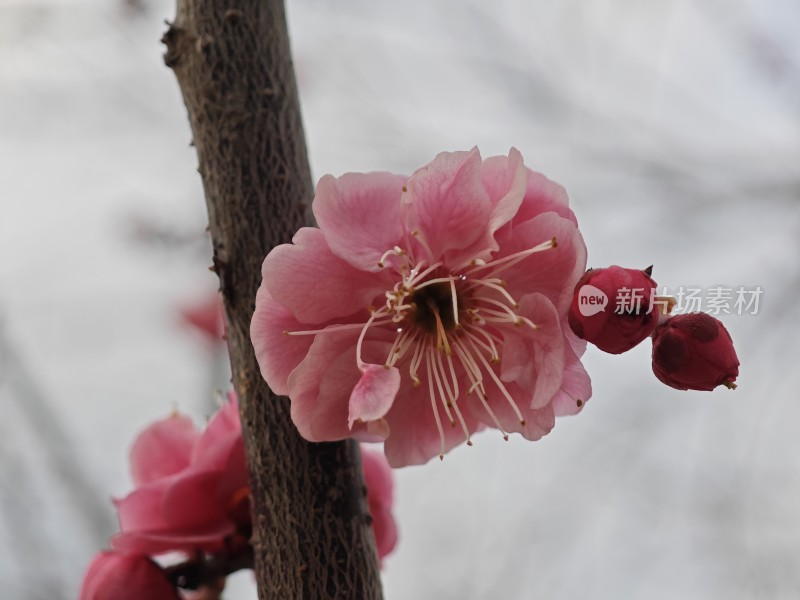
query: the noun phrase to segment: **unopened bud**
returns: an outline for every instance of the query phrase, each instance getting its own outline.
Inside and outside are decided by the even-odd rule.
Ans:
[[[649,270],[629,269],[616,266],[592,270],[586,272],[576,285],[568,317],[569,324],[575,334],[608,353],[619,354],[631,349],[651,334],[657,325],[658,313],[653,306],[656,283],[649,275]]]
[[[735,389],[735,381],[738,376],[740,363],[736,354],[730,334],[719,320],[705,313],[690,313],[671,317],[658,326],[653,335],[653,371],[657,378],[668,386],[678,389],[710,391],[720,385]]]

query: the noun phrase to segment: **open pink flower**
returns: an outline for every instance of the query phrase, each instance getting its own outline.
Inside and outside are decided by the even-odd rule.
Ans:
[[[112,546],[119,551],[143,554],[157,554],[169,551],[217,550],[232,542],[234,535],[240,542],[249,539],[251,525],[249,509],[249,488],[237,403],[234,397],[219,410],[202,433],[197,431],[189,418],[176,414],[154,423],[139,435],[131,450],[131,469],[136,489],[126,497],[116,501],[121,532],[112,539]]]
[[[179,600],[178,590],[168,580],[162,568],[146,556],[136,555],[126,555],[107,551],[103,551],[96,555],[88,567],[84,576],[78,600]]]
[[[299,229],[291,244],[278,245],[265,259],[250,333],[263,376],[275,392],[290,396],[292,417],[302,436],[311,441],[332,441],[354,436],[364,439],[385,439],[385,453],[392,466],[423,463],[470,439],[472,434],[487,425],[535,440],[549,432],[557,414],[575,413],[590,394],[589,380],[578,359],[584,347],[568,330],[566,319],[573,288],[585,269],[585,247],[562,187],[525,167],[518,150],[483,161],[478,150],[442,154],[409,178],[387,173],[347,174],[339,178],[327,176],[320,180],[312,209],[320,227]]]
[[[125,498],[115,501],[122,531],[111,540],[115,550],[137,554],[154,555],[172,551],[194,552],[199,551],[213,552],[225,549],[236,552],[248,543],[252,527],[249,509],[249,486],[236,396],[231,392],[229,401],[214,415],[203,433],[199,432],[187,416],[173,414],[152,424],[137,437],[131,450],[131,470],[136,489]],[[377,545],[381,559],[394,548],[398,537],[392,514],[393,486],[391,470],[383,456],[366,451],[362,455],[364,477]]]

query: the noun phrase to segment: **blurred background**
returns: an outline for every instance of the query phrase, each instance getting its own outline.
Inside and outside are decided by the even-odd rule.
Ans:
[[[484,157],[519,147],[528,165],[567,186],[588,245],[590,265],[654,266],[654,278],[663,286],[762,288],[758,310],[721,316],[733,336],[742,364],[738,391],[679,392],[661,385],[650,372],[649,342],[617,358],[589,348],[583,361],[593,378],[594,395],[580,416],[560,420],[551,434],[537,444],[484,432],[440,462],[396,472],[400,545],[383,567],[387,599],[794,599],[800,597],[800,409],[796,382],[800,240],[800,4],[792,0],[682,0],[443,1],[287,0],[313,174],[376,170],[410,172],[440,151],[480,147]],[[130,490],[126,451],[138,430],[177,407],[202,423],[227,379],[224,352],[196,322],[214,294],[204,202],[189,127],[175,78],[163,65],[159,39],[175,9],[167,0],[0,0],[0,588],[3,599],[73,599],[88,560],[116,529],[110,498]],[[237,576],[226,598],[255,598],[247,573]]]

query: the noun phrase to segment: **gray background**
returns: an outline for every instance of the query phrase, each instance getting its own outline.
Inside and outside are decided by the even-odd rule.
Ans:
[[[588,245],[590,265],[655,266],[655,280],[666,286],[762,286],[759,315],[724,316],[742,362],[739,390],[684,394],[663,386],[650,373],[648,342],[619,358],[589,348],[584,361],[593,378],[594,396],[580,416],[561,420],[547,438],[534,444],[485,432],[443,461],[396,472],[400,545],[384,566],[387,598],[707,599],[800,598],[800,404],[797,400],[800,184],[800,5],[790,0],[671,1],[584,0],[395,2],[290,0],[289,13],[314,175],[376,169],[410,172],[441,151],[479,146],[486,157],[518,146],[529,165],[567,186]],[[161,60],[160,36],[174,11],[168,0],[0,0],[0,589],[5,599],[74,598],[85,564],[115,528],[109,497],[130,490],[126,453],[136,431],[177,407],[201,421],[213,408],[212,390],[227,379],[219,356],[180,323],[177,309],[214,291],[202,193],[189,130],[176,82]],[[250,574],[240,574],[228,597],[253,598]]]

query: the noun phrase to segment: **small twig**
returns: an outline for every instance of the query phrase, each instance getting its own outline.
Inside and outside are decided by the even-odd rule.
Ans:
[[[234,554],[224,554],[208,556],[200,556],[185,562],[165,568],[168,579],[176,586],[184,589],[195,590],[204,587],[218,588],[221,590],[224,586],[224,578],[237,571],[244,569],[253,569],[253,548],[248,544]]]

